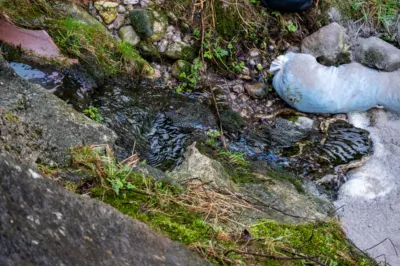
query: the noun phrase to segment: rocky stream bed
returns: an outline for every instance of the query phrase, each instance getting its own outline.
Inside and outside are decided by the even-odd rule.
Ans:
[[[269,65],[284,50],[312,54],[322,65],[335,66],[356,61],[366,66],[388,72],[397,70],[400,65],[400,49],[374,36],[376,32],[360,26],[355,32],[355,24],[341,17],[338,9],[314,8],[309,13],[324,19],[325,27],[321,27],[303,13],[299,21],[291,15],[287,17],[261,13],[259,4],[240,1],[245,13],[238,13],[221,2],[203,9],[215,15],[217,32],[212,33],[213,24],[197,13],[200,3],[194,3],[192,21],[186,19],[186,1],[177,1],[175,11],[164,7],[166,1],[125,0],[121,1],[77,1],[73,3],[50,1],[53,12],[23,19],[8,9],[8,0],[0,18],[31,29],[46,29],[65,55],[79,58],[79,63],[71,66],[37,57],[19,47],[11,47],[2,36],[0,60],[0,198],[0,265],[206,265],[210,263],[225,265],[282,265],[282,260],[292,265],[310,265],[395,265],[399,264],[398,211],[398,115],[378,108],[363,113],[335,114],[305,114],[290,108],[273,89]],[[245,37],[238,42],[224,23],[227,16],[232,21],[241,19],[247,24],[250,12],[257,15],[250,27],[242,30]],[[268,20],[268,41],[259,23]],[[342,233],[336,219],[340,220],[346,235]],[[37,8],[44,13],[40,0]]]

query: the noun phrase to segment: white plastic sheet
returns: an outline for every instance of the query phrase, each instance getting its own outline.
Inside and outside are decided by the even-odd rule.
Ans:
[[[355,63],[348,64],[337,67],[327,67],[319,64],[313,56],[306,54],[287,53],[278,57],[271,65],[270,69],[275,75],[273,79],[273,85],[278,94],[291,106],[299,111],[311,113],[347,113],[353,111],[365,111],[378,105],[381,105],[386,108],[395,112],[400,113],[400,70],[393,72],[382,72],[362,66],[361,64]]]

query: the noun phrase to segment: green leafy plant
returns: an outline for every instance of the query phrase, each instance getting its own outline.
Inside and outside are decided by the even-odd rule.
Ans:
[[[287,26],[288,31],[294,33],[292,32],[296,32],[297,31],[297,27],[293,24],[291,23],[290,22]]]
[[[87,107],[89,108],[83,110],[83,113],[87,115],[88,117],[97,122],[101,122],[102,118],[99,112],[98,108],[91,106]]]

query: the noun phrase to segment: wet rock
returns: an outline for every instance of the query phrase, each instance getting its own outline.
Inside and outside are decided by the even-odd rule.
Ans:
[[[66,162],[66,151],[71,147],[78,145],[86,145],[104,143],[113,146],[116,139],[115,133],[102,125],[91,120],[81,113],[74,110],[61,100],[54,95],[38,85],[32,84],[17,76],[2,56],[0,58],[0,84],[5,84],[0,87],[0,92],[2,96],[0,99],[0,106],[6,110],[11,112],[22,119],[25,123],[24,127],[38,128],[40,137],[46,140],[49,145],[36,145],[31,148],[32,153],[40,153],[41,160],[54,161],[61,164]],[[16,139],[11,136],[7,133],[4,140],[6,144]],[[52,148],[47,150],[46,146]],[[27,139],[32,136],[26,136]],[[11,143],[9,146],[15,145]]]
[[[391,72],[400,68],[400,50],[394,46],[376,37],[371,37],[366,39],[360,39],[355,55],[358,62],[366,66],[380,70]]]
[[[99,11],[99,14],[103,20],[106,24],[109,24],[114,21],[114,20],[117,16],[117,11],[118,3],[112,2],[100,1],[94,3],[95,8]]]
[[[132,26],[124,26],[119,30],[119,34],[122,40],[134,46],[138,45],[140,41],[140,38],[137,34]]]
[[[251,97],[259,99],[266,97],[268,91],[268,87],[265,83],[261,82],[256,82],[258,83],[250,84],[245,84],[244,88],[245,88],[246,91]]]
[[[0,157],[0,229],[0,265],[42,265],[46,266],[57,265],[211,265],[202,259],[181,245],[154,233],[144,224],[122,214],[110,206],[99,201],[68,192],[30,169],[18,164],[5,152],[1,150]]]
[[[177,60],[172,66],[171,73],[175,78],[179,79],[181,78],[181,74],[184,73],[186,77],[187,76],[191,73],[191,64],[184,60]]]
[[[118,15],[116,19],[114,20],[113,25],[114,29],[118,29],[117,30],[121,28],[124,25],[125,21],[125,17],[122,15]]]
[[[195,58],[195,52],[193,48],[187,44],[186,44],[182,42],[174,42],[176,43],[169,44],[166,51],[165,50],[165,55],[173,59],[192,60]]]
[[[289,119],[278,118],[276,119],[275,126],[269,130],[269,134],[272,141],[277,145],[283,147],[289,147],[294,143],[306,137],[310,132],[312,128],[314,122],[312,119],[305,117],[293,117]]]
[[[349,38],[346,34],[344,29],[338,23],[332,23],[318,30],[318,31],[307,37],[302,41],[301,48],[302,53],[310,54],[317,58],[318,62],[324,65],[330,66],[343,64],[351,62],[351,55]]]
[[[184,161],[175,169],[169,175],[169,177],[177,181],[185,180],[191,178],[197,178],[205,182],[212,182],[211,185],[222,189],[226,188],[233,189],[229,176],[225,171],[222,165],[218,162],[209,158],[206,156],[201,154],[196,147],[196,143],[194,143],[188,147],[184,155]]]

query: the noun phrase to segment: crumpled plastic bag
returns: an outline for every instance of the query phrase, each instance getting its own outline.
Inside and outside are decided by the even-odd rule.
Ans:
[[[273,86],[282,99],[292,107],[300,111],[310,113],[347,113],[353,111],[365,111],[379,105],[400,114],[400,71],[390,72],[380,72],[376,70],[368,68],[358,63],[353,63],[342,65],[338,67],[329,67],[319,64],[313,55],[290,53],[280,56],[271,63],[270,71],[275,75],[273,79]]]

